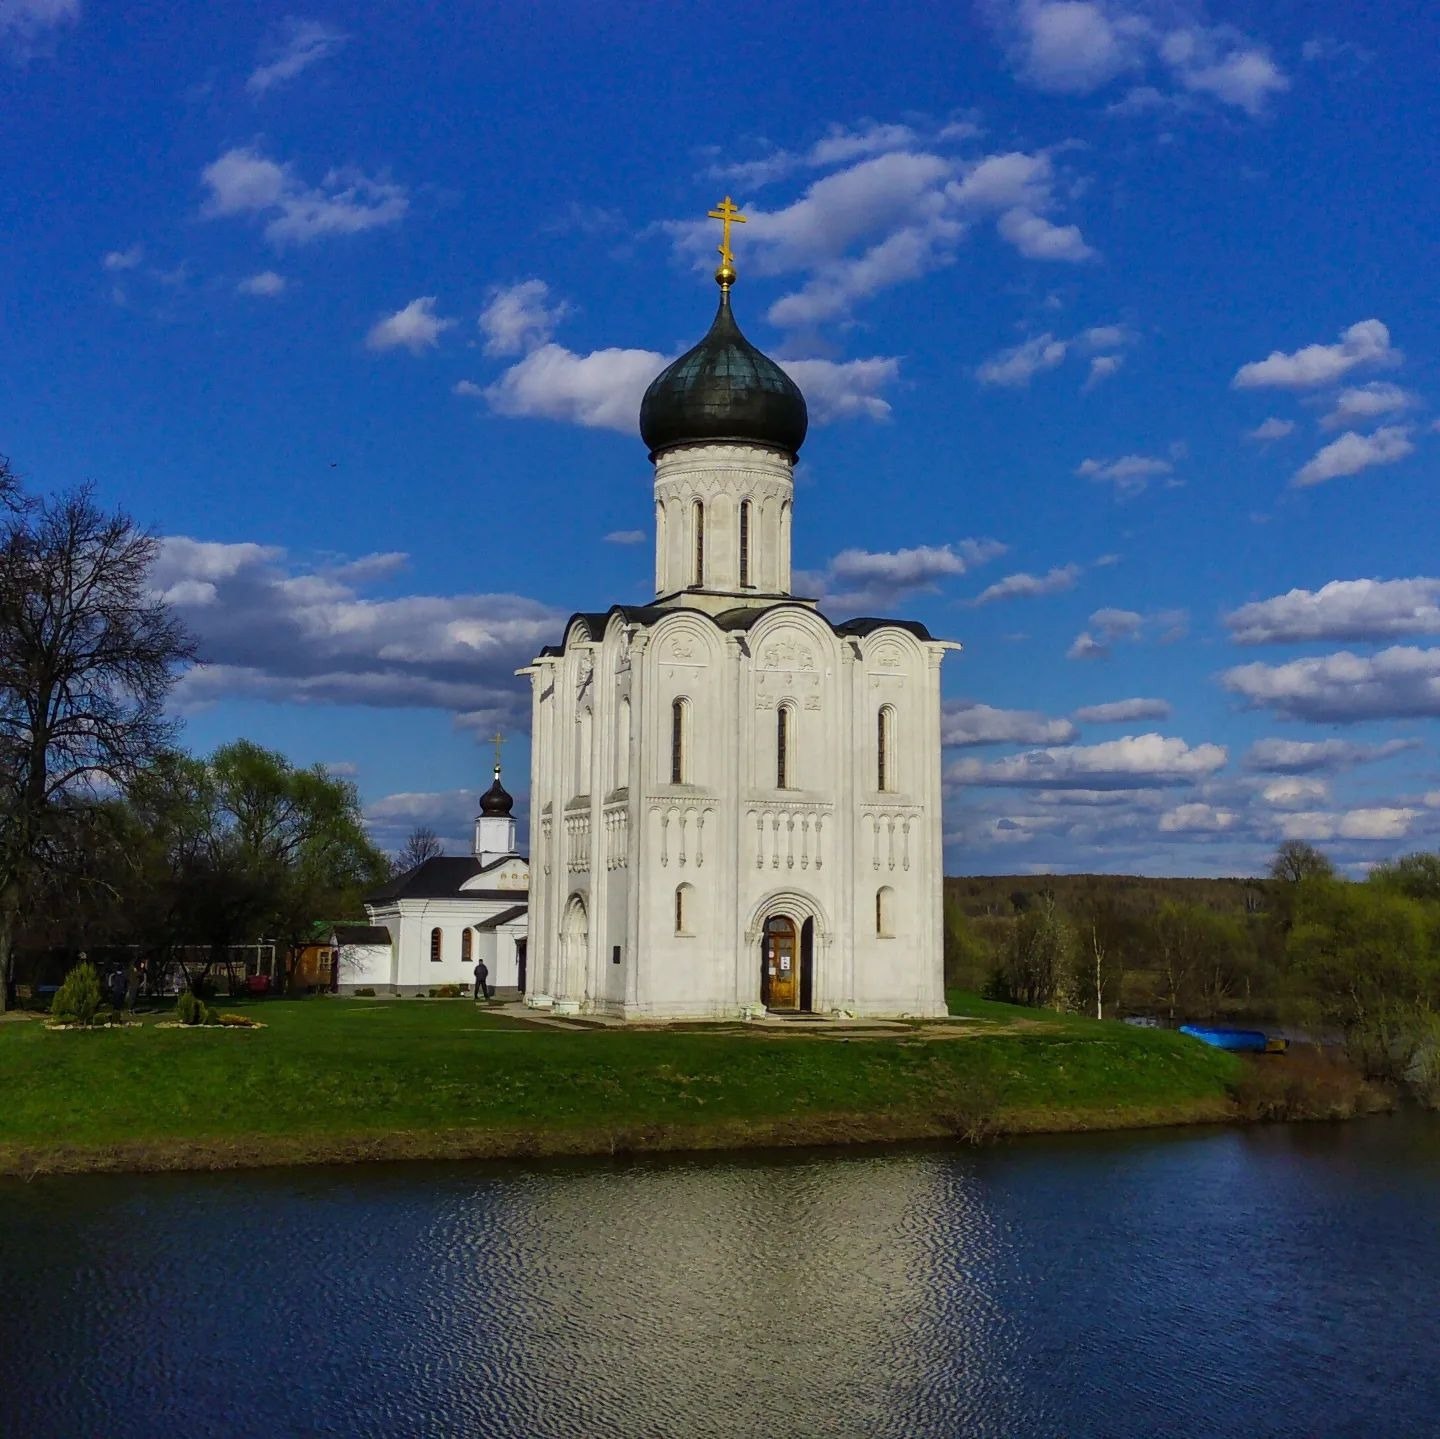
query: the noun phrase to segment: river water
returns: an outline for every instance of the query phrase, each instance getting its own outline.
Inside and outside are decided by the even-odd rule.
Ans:
[[[681,1436],[1440,1436],[1440,1121],[1401,1117],[1360,1123],[1034,1139],[990,1147],[524,1167],[466,1164],[334,1168],[221,1175],[62,1178],[0,1184],[0,1435],[15,1436]]]

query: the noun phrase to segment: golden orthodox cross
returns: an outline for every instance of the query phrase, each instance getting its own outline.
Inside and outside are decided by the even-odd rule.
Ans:
[[[730,227],[732,223],[746,223],[746,217],[741,214],[728,194],[717,208],[708,212],[708,217],[722,222],[722,241],[718,248],[723,267],[733,267],[733,255],[730,248]]]
[[[501,765],[501,751],[502,745],[506,742],[501,731],[497,730],[491,738],[494,745],[495,753],[495,760],[494,762],[496,774],[500,771]]]

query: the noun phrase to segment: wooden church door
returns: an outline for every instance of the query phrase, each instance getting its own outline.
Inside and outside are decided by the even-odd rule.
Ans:
[[[796,929],[793,920],[778,915],[766,922],[762,950],[762,973],[761,996],[766,1008],[781,1009],[796,1009],[798,1000],[798,951]]]

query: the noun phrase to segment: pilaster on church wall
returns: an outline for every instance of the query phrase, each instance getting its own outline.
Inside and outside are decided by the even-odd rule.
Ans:
[[[642,914],[642,878],[651,864],[645,800],[649,776],[650,750],[656,739],[649,720],[650,699],[651,633],[647,628],[637,628],[630,638],[630,715],[631,731],[628,764],[629,803],[628,863],[625,872],[627,929],[626,950],[623,955],[625,1004],[633,1009],[639,1003],[645,966],[649,963]]]

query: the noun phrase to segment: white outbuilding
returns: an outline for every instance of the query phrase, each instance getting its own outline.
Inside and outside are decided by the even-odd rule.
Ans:
[[[573,615],[561,639],[521,672],[532,680],[529,1003],[561,1013],[596,1012],[631,1018],[730,1017],[764,1012],[934,1016],[943,1015],[940,668],[949,644],[915,621],[867,617],[836,623],[791,588],[792,473],[809,421],[798,385],[742,336],[729,304],[734,274],[725,255],[718,312],[706,338],[657,376],[644,397],[639,426],[654,466],[656,597],[648,604]]]

